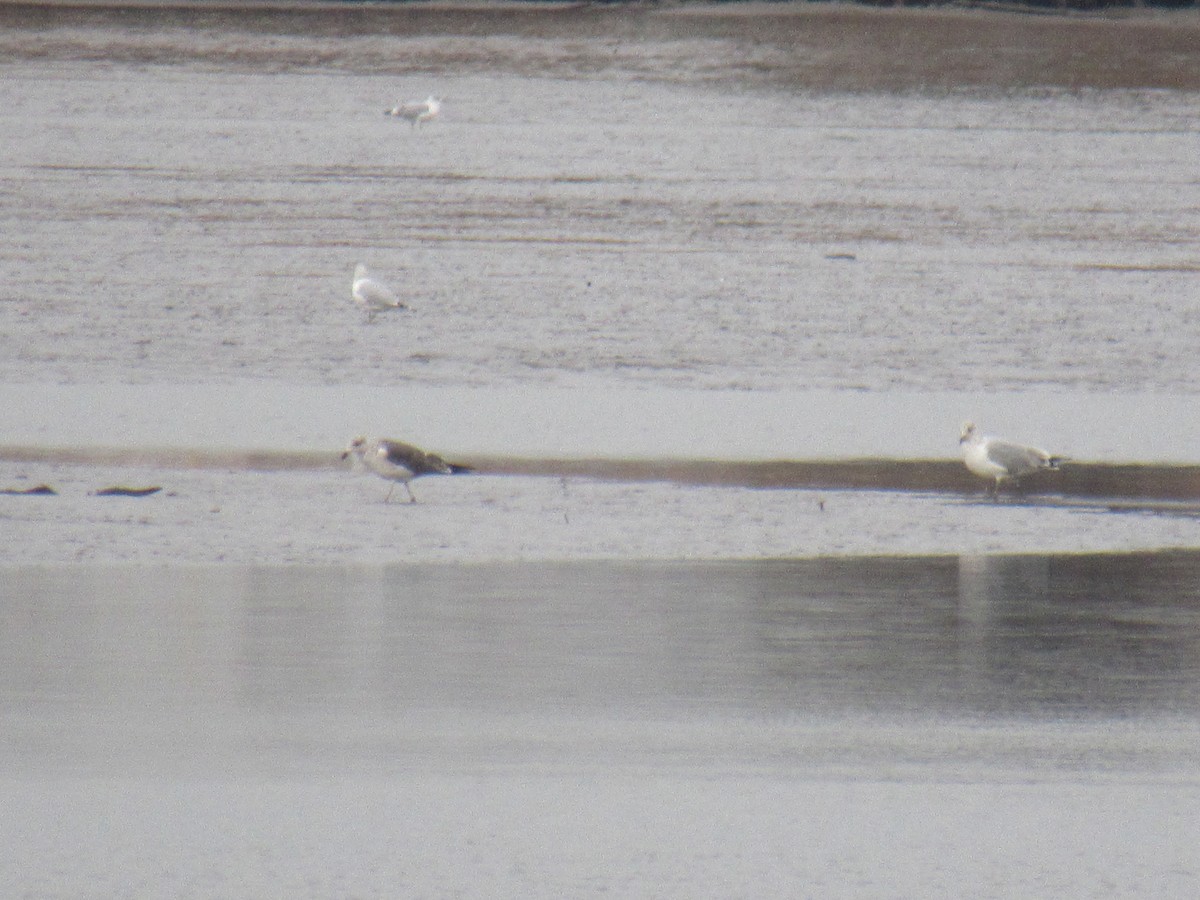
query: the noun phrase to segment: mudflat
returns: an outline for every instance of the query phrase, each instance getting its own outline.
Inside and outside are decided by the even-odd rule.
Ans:
[[[944,90],[958,88],[1111,88],[1200,89],[1200,15],[1194,10],[1049,14],[1021,8],[935,9],[877,8],[838,4],[688,4],[677,6],[546,4],[417,4],[61,2],[38,3],[0,2],[0,45],[8,58],[79,55],[52,32],[63,27],[125,30],[124,39],[103,48],[104,59],[175,62],[208,57],[253,65],[345,67],[356,71],[411,72],[455,61],[460,71],[483,70],[526,74],[533,66],[545,77],[643,67],[638,58],[645,45],[658,45],[670,64],[659,68],[671,80],[708,82],[732,79],[814,90],[855,91]],[[284,47],[264,43],[235,48],[194,39],[197,31],[274,35],[298,39]],[[425,47],[408,47],[400,59],[382,39],[441,39]],[[304,38],[323,42],[332,36],[348,39],[341,47],[307,45]],[[175,40],[151,39],[154,28],[175,31]],[[537,42],[536,48],[510,46],[512,40]]]

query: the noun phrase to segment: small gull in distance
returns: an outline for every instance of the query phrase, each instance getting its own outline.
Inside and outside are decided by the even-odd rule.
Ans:
[[[388,439],[369,441],[365,436],[355,436],[341,455],[343,460],[353,456],[355,460],[381,477],[393,482],[384,502],[389,502],[396,482],[404,483],[412,504],[417,502],[409,483],[414,478],[432,474],[456,474],[470,471],[469,467],[448,463],[439,456],[424,451],[410,444]]]
[[[354,270],[352,286],[352,299],[367,311],[368,321],[373,321],[375,314],[381,311],[391,309],[403,309],[405,306],[390,286],[383,281],[371,275],[365,265],[359,263]]]
[[[389,109],[384,114],[410,121],[414,128],[437,117],[440,113],[441,101],[430,95],[425,101],[404,101]]]
[[[1003,480],[1017,481],[1023,476],[1039,470],[1047,469],[1056,470],[1065,457],[1054,456],[1039,448],[1021,445],[981,434],[973,422],[968,421],[963,424],[960,436],[960,445],[966,467],[973,473],[983,478],[994,479],[994,486],[991,492],[997,497]]]

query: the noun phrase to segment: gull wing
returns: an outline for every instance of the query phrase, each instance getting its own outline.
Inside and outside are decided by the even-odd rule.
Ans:
[[[417,475],[430,474],[450,474],[453,470],[440,457],[426,452],[412,445],[392,440],[380,441],[378,453],[391,463],[405,468]]]
[[[1049,454],[1037,448],[1020,445],[1000,440],[993,439],[988,442],[986,450],[987,458],[992,462],[1004,468],[1011,475],[1018,475],[1049,466],[1050,460]]]
[[[356,281],[353,288],[355,294],[360,301],[370,306],[383,307],[399,307],[403,305],[393,290],[382,282],[373,278],[365,277]]]

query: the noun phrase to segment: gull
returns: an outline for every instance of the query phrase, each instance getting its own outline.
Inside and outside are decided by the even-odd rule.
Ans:
[[[441,102],[431,95],[424,101],[404,101],[384,112],[388,115],[409,120],[414,128],[437,117],[440,112]]]
[[[456,474],[470,471],[469,467],[448,463],[439,456],[424,451],[410,444],[388,439],[369,441],[365,436],[355,436],[340,457],[344,460],[351,457],[381,477],[393,482],[384,502],[389,502],[396,482],[404,483],[412,504],[417,502],[409,484],[412,479],[428,474]]]
[[[380,311],[390,309],[401,309],[406,308],[391,287],[381,280],[371,275],[364,264],[358,264],[354,271],[352,286],[352,299],[367,311],[369,321],[373,321],[375,314]]]
[[[983,478],[996,479],[992,492],[998,499],[1001,484],[1006,478],[1015,482],[1023,476],[1042,469],[1056,470],[1065,457],[1053,456],[1039,448],[1021,445],[981,434],[973,422],[968,421],[963,424],[960,437],[960,445],[966,467],[973,473]]]

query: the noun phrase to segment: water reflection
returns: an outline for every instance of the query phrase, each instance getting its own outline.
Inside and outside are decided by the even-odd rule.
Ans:
[[[1101,717],[1163,714],[1195,716],[1200,706],[1200,553],[1105,556],[987,556],[682,563],[582,563],[366,568],[132,569],[107,567],[15,570],[6,574],[0,611],[0,702],[5,710],[205,709],[212,715],[327,713],[373,720],[425,710],[511,714],[806,716],[855,712],[993,717]]]
[[[1124,556],[1002,557],[960,557],[957,591],[964,624],[960,646],[970,654],[964,671],[994,694],[997,711],[1019,713],[1030,707],[1055,711],[1098,710],[1109,712],[1194,711],[1198,660],[1197,626],[1200,622],[1200,592],[1193,553]]]
[[[835,560],[801,564],[786,579],[772,580],[763,596],[763,641],[777,672],[776,685],[789,682],[817,705],[885,711],[933,711],[993,717],[1122,715],[1196,712],[1200,618],[1194,554],[1140,554],[1111,556],[968,556],[938,559]]]

